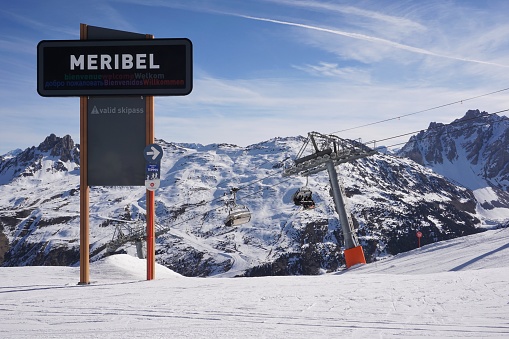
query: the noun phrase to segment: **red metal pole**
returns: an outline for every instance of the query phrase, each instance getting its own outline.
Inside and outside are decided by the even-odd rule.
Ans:
[[[146,217],[147,223],[146,228],[147,240],[147,280],[151,280],[155,279],[155,202],[155,192],[153,191],[146,190]],[[155,143],[154,130],[154,96],[146,96],[146,146]],[[147,36],[148,39],[151,36]]]
[[[154,217],[154,206],[155,208],[154,198],[155,196],[154,191],[147,190],[146,196],[147,196],[147,240],[147,280],[151,280],[155,279],[155,240]]]

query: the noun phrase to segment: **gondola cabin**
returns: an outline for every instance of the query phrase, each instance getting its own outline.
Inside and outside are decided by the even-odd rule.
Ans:
[[[239,205],[235,205],[230,211],[228,216],[225,221],[225,226],[236,226],[244,224],[249,222],[251,218],[251,213],[247,206]]]
[[[299,189],[293,194],[292,199],[295,205],[299,206],[303,206],[304,209],[311,209],[315,208],[315,204],[312,198],[312,192],[309,188],[305,187],[303,187]]]

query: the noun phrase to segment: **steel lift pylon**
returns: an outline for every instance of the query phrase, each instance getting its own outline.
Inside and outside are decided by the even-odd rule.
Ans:
[[[344,256],[347,269],[357,264],[365,264],[366,262],[362,247],[359,243],[350,215],[346,209],[346,196],[343,187],[338,179],[338,175],[335,166],[339,164],[348,162],[375,154],[377,152],[359,142],[351,140],[345,140],[333,135],[326,135],[315,132],[310,132],[305,143],[291,166],[285,168],[283,172],[283,176],[301,175],[306,176],[327,170],[331,186],[331,194],[334,201],[336,212],[338,213],[344,239]],[[302,156],[310,142],[313,147],[313,154]]]

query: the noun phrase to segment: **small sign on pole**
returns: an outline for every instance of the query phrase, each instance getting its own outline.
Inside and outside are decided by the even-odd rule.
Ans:
[[[160,184],[160,167],[161,159],[163,155],[163,150],[159,145],[155,144],[151,144],[146,146],[144,150],[144,156],[146,161],[145,180],[145,185],[146,189],[150,191],[154,191],[159,188]]]
[[[422,233],[421,231],[417,231],[416,235],[418,239],[418,245],[419,249],[421,247],[420,245],[420,241],[422,237]]]
[[[160,187],[160,163],[147,163],[145,175],[145,185],[147,190],[154,191]]]
[[[151,144],[147,146],[146,146],[144,150],[144,154],[145,160],[149,163],[160,163],[161,159],[163,155],[163,152],[162,147],[156,144]]]

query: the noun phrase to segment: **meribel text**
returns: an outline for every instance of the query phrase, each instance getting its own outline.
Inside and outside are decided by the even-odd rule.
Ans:
[[[108,69],[109,70],[116,69],[114,70],[139,69],[160,69],[159,65],[154,63],[154,58],[153,54],[115,54],[111,55],[107,54],[91,54],[89,55],[70,55],[70,70],[80,69],[81,70],[97,70],[99,69],[104,70]]]

